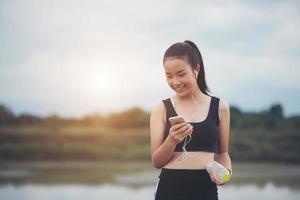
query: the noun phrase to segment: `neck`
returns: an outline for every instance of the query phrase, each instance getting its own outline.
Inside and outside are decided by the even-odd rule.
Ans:
[[[207,95],[202,92],[198,87],[195,87],[189,95],[183,96],[176,95],[176,98],[180,101],[191,101],[189,100],[193,101],[193,99],[192,94],[194,97],[194,98],[198,99],[200,101],[204,100],[203,101],[207,98]]]

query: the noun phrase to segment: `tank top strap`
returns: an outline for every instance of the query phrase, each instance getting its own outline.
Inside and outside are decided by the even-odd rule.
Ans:
[[[218,125],[219,123],[219,101],[220,99],[216,97],[212,96],[210,108],[209,113],[209,117],[214,120]]]
[[[175,111],[172,103],[170,98],[163,100],[164,105],[165,105],[166,111],[167,121],[169,117],[172,117],[177,115]]]
[[[175,116],[177,115],[174,108],[170,98],[162,100],[165,106],[166,112],[166,126],[164,134],[165,138],[164,139],[168,136],[169,132],[169,130],[171,127],[171,125],[168,119],[171,117]]]

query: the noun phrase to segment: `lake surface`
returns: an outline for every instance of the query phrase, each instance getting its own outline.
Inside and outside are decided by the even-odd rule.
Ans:
[[[55,185],[51,186],[45,185],[35,185],[30,184],[19,186],[9,185],[5,185],[1,186],[0,191],[1,200],[18,200],[22,199],[24,200],[41,199],[45,200],[62,199],[83,200],[81,199],[100,200],[118,200],[122,199],[139,200],[143,199],[146,200],[153,200],[155,187],[153,186],[147,186],[135,189],[130,187],[106,184],[90,186],[88,185]],[[263,187],[259,187],[255,185],[231,186],[227,186],[219,187],[219,199],[228,200],[240,199],[247,200],[267,200],[265,199],[280,200],[284,199],[293,200],[300,199],[300,191],[291,190],[287,187],[276,187],[270,183]]]
[[[0,184],[0,200],[46,200],[50,199],[65,200],[70,199],[75,200],[79,199],[92,200],[118,200],[122,199],[137,200],[153,200],[157,178],[160,171],[151,167],[148,163],[84,163],[80,162],[76,163],[46,163],[1,163]],[[234,177],[231,182],[223,186],[218,186],[219,195],[219,199],[226,200],[242,199],[245,200],[263,200],[267,199],[278,200],[284,199],[293,200],[300,199],[300,167],[296,165],[252,164],[236,164],[234,170]]]

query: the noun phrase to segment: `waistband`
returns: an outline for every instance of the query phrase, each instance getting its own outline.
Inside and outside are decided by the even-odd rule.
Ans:
[[[178,169],[162,168],[160,173],[159,178],[177,179],[197,179],[199,180],[201,178],[210,178],[208,173],[206,169]]]

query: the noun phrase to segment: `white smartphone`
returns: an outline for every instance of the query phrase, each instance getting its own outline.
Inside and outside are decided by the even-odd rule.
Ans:
[[[176,116],[174,117],[170,117],[169,120],[172,126],[179,123],[185,123],[185,120],[183,116]]]

